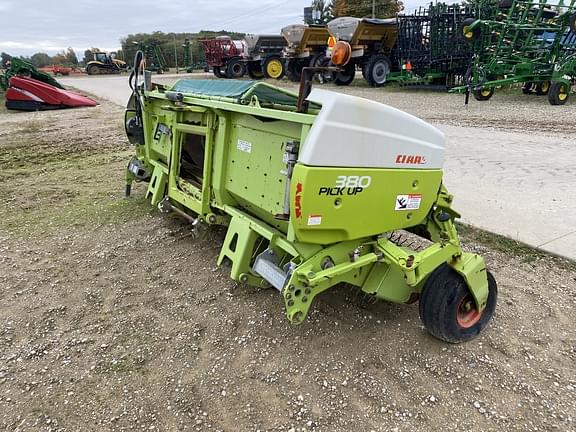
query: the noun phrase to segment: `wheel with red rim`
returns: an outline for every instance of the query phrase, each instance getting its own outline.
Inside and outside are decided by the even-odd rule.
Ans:
[[[464,279],[448,265],[444,264],[436,269],[427,279],[421,293],[419,309],[421,319],[426,329],[437,338],[450,343],[458,343],[470,340],[477,336],[489,324],[495,311],[497,298],[497,285],[491,273],[487,271],[487,276],[489,293],[486,305],[482,311],[478,310],[476,303]]]
[[[472,295],[470,293],[462,299],[458,306],[457,313],[457,321],[460,327],[465,328],[470,328],[478,322],[482,315],[483,314],[476,309],[475,301]]]

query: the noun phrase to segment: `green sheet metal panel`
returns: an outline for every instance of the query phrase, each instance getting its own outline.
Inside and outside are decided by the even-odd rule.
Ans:
[[[226,188],[247,212],[261,218],[274,227],[285,232],[287,228],[286,223],[275,219],[275,215],[284,213],[284,199],[286,188],[286,163],[284,159],[285,146],[288,141],[299,141],[301,134],[301,124],[282,121],[264,122],[252,116],[240,114],[233,114],[232,119],[233,126],[230,132],[228,144],[228,153],[226,171]]]

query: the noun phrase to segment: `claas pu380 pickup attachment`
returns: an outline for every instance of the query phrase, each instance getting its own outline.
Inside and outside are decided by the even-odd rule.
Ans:
[[[453,199],[441,182],[446,140],[439,130],[410,115],[373,101],[322,90],[309,91],[312,74],[305,70],[299,95],[263,82],[182,80],[169,87],[151,83],[151,75],[145,71],[142,85],[137,69],[130,83],[134,90],[126,112],[125,123],[129,141],[135,145],[135,154],[127,167],[127,196],[134,180],[148,182],[146,196],[163,212],[174,212],[188,220],[196,230],[200,224],[228,226],[217,264],[229,261],[232,279],[251,286],[276,288],[283,299],[288,320],[295,324],[303,323],[316,296],[343,282],[372,297],[398,303],[410,303],[420,300],[420,315],[425,327],[437,338],[454,343],[473,339],[490,321],[496,307],[497,287],[481,256],[463,251],[455,227],[456,212],[451,206]],[[401,229],[421,238],[425,245],[412,249],[394,240]]]

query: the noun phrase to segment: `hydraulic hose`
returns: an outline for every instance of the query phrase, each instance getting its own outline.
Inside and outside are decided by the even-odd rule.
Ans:
[[[139,76],[141,65],[144,59],[144,54],[140,49],[135,55],[132,71],[129,77],[129,85],[132,91],[131,101],[133,99],[134,106],[133,110],[137,128],[143,128],[142,104],[140,98],[141,97],[139,87]],[[126,173],[126,183],[125,196],[129,197],[131,193],[131,186],[134,179],[134,176],[130,170],[131,161],[128,166]],[[125,126],[127,134],[129,133],[128,126],[126,122]],[[129,106],[127,111],[132,111]]]
[[[143,124],[142,119],[142,108],[140,98],[139,79],[140,69],[142,64],[144,60],[144,53],[140,50],[138,50],[135,55],[133,67],[131,74],[129,78],[129,85],[133,93],[133,97],[135,106],[135,111],[139,126]]]
[[[133,92],[137,95],[139,94],[138,89],[138,81],[140,69],[142,63],[144,59],[144,53],[140,50],[138,50],[135,55],[132,72],[129,78],[129,85]]]

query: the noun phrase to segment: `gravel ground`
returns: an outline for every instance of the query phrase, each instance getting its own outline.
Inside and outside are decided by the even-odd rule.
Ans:
[[[424,431],[447,430],[478,431],[576,431],[576,327],[576,267],[573,263],[536,253],[505,240],[468,229],[462,230],[466,248],[484,255],[499,284],[499,305],[492,325],[475,341],[451,346],[429,337],[418,320],[418,306],[368,302],[347,286],[332,289],[318,300],[306,324],[292,328],[284,318],[282,301],[274,290],[257,290],[236,284],[214,263],[225,231],[216,228],[196,238],[179,219],[162,217],[142,199],[144,188],[138,184],[131,199],[122,199],[124,168],[131,151],[122,133],[122,110],[104,101],[98,108],[26,114],[0,113],[0,298],[0,428],[12,431],[138,430],[307,431]],[[512,113],[494,127],[517,118]]]

